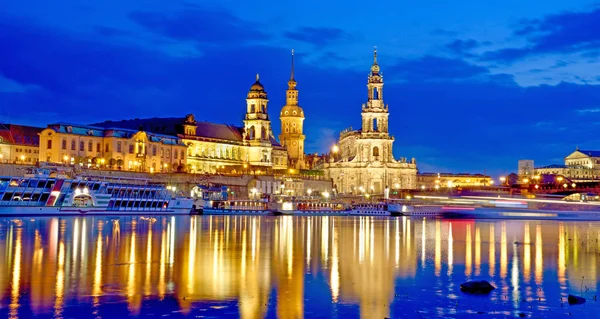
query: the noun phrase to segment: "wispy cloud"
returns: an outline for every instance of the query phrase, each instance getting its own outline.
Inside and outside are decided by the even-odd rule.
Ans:
[[[481,59],[509,63],[529,56],[536,55],[559,53],[571,53],[575,52],[585,54],[591,52],[597,52],[600,48],[600,8],[596,8],[591,11],[583,12],[565,12],[558,14],[545,16],[541,19],[527,20],[521,21],[514,32],[514,36],[518,38],[525,38],[527,41],[527,45],[519,48],[508,48],[486,52]]]

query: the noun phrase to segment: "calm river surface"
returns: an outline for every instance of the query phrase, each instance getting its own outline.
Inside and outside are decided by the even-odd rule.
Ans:
[[[189,318],[446,318],[464,317],[499,318],[525,316],[529,318],[598,318],[600,304],[593,299],[599,290],[600,252],[600,222],[479,221],[365,217],[318,217],[166,216],[157,218],[129,217],[6,218],[0,218],[0,318],[119,318],[128,317]],[[498,288],[486,296],[471,296],[460,292],[459,284],[469,279],[486,279]],[[565,299],[570,292],[589,298],[585,305],[569,306]]]

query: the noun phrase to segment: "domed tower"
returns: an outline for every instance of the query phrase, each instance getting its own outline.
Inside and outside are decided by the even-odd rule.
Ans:
[[[286,104],[282,109],[280,114],[281,126],[281,134],[279,137],[281,143],[287,150],[290,163],[289,166],[298,169],[304,168],[304,144],[305,136],[303,133],[303,127],[304,115],[303,110],[298,104],[298,91],[296,88],[297,83],[294,77],[294,52],[292,49],[291,72],[290,80],[288,82],[288,89],[286,92]]]
[[[245,135],[245,140],[249,141],[252,144],[258,144],[261,142],[270,142],[270,135],[271,129],[267,111],[267,104],[268,102],[267,93],[259,80],[259,76],[257,73],[255,82],[251,87],[248,93],[246,101],[247,101],[247,110],[244,121]]]

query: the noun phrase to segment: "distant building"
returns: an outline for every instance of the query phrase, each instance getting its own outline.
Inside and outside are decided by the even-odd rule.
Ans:
[[[33,164],[37,164],[39,156],[39,133],[44,129],[42,128],[22,125],[8,124],[0,124],[0,163]]]
[[[362,190],[376,194],[382,194],[386,188],[409,189],[416,189],[416,175],[417,171],[415,158],[408,162],[405,157],[399,160],[394,159],[392,150],[394,137],[389,135],[389,110],[383,99],[383,77],[377,62],[377,53],[375,50],[374,59],[368,79],[368,102],[362,106],[362,128],[358,130],[346,130],[340,134],[339,146],[335,146],[329,161],[323,164],[326,177],[331,178],[336,188],[339,193],[357,193]]]
[[[69,164],[82,166],[88,168],[106,168],[145,172],[165,172],[182,171],[186,165],[186,145],[178,138],[174,136],[158,134],[139,130],[132,130],[121,128],[92,126],[63,123],[51,124],[40,133],[39,158],[40,162]]]
[[[532,160],[519,160],[518,163],[518,175],[521,176],[530,176],[534,174],[534,161]]]
[[[587,180],[600,179],[600,151],[586,150],[579,150],[578,148],[573,152],[565,157],[565,164],[557,164],[540,167],[535,168],[535,175],[558,175],[575,180]]]
[[[422,189],[441,189],[457,187],[473,187],[490,186],[494,184],[494,182],[490,176],[480,174],[458,173],[457,174],[451,173],[419,173],[417,176],[417,186]]]

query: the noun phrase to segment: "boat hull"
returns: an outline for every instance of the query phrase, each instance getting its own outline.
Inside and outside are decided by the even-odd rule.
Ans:
[[[107,210],[106,208],[96,207],[64,207],[42,206],[0,206],[0,216],[50,216],[73,215],[81,216],[82,215],[189,215],[191,211],[190,208],[176,208],[160,210]]]
[[[227,209],[219,209],[207,208],[203,208],[202,214],[207,215],[271,215],[274,213],[268,210],[249,210]]]

